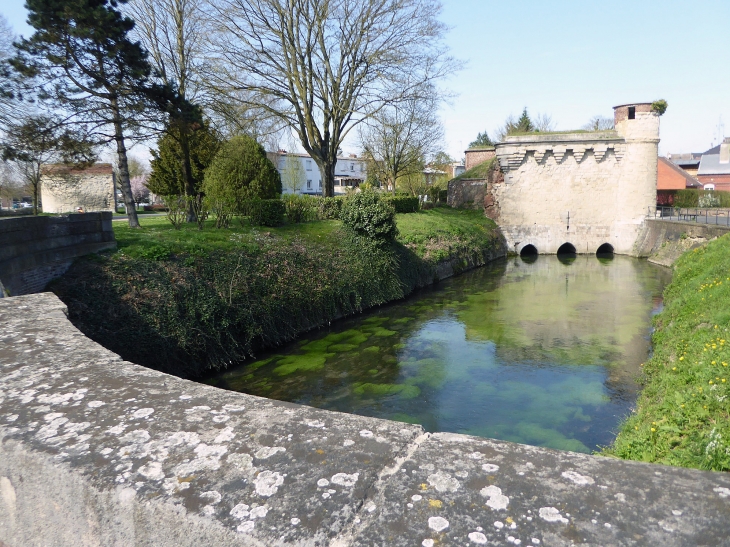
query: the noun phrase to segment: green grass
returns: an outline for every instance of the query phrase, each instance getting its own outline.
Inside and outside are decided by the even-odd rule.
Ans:
[[[148,256],[150,249],[164,249],[171,255],[199,255],[216,251],[229,252],[243,247],[258,246],[261,238],[278,240],[290,244],[296,238],[312,243],[328,246],[332,244],[331,238],[341,223],[337,221],[321,221],[287,225],[275,228],[257,228],[237,223],[230,229],[216,229],[213,221],[207,221],[204,230],[199,230],[195,224],[184,224],[180,230],[175,230],[169,221],[164,217],[139,218],[142,229],[133,229],[123,222],[118,222],[113,225],[119,251],[129,256],[136,257]]]
[[[495,157],[471,168],[455,178],[455,180],[470,179],[487,179],[489,173],[493,166],[495,161],[497,161]]]
[[[730,234],[683,255],[676,265],[673,280],[665,292],[665,309],[655,318],[654,355],[644,366],[644,388],[637,403],[637,409],[624,423],[614,443],[604,454],[630,459],[687,467],[729,471],[730,467]]]

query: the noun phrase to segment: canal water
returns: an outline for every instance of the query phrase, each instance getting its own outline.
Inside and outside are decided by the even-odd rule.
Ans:
[[[611,443],[621,420],[632,410],[639,388],[635,380],[650,352],[651,316],[660,310],[662,290],[670,277],[669,271],[642,260],[618,256],[614,258],[544,256],[501,260],[424,290],[405,300],[335,324],[281,349],[207,379],[208,383],[227,389],[328,409],[419,424],[429,431],[456,432],[572,451],[588,452]]]

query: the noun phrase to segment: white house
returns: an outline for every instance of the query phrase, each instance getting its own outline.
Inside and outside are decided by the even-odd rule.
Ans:
[[[322,178],[318,167],[312,158],[307,154],[295,153],[289,153],[284,149],[268,155],[281,175],[283,193],[294,193],[316,195],[322,195]],[[344,194],[348,187],[358,187],[366,178],[367,173],[365,160],[354,154],[338,156],[335,168],[335,194]]]

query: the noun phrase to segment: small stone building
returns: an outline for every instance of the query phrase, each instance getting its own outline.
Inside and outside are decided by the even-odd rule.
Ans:
[[[115,186],[112,165],[108,163],[98,163],[81,171],[62,164],[47,165],[43,167],[41,182],[41,199],[44,213],[63,213],[77,211],[80,207],[84,212],[101,211],[115,211]]]

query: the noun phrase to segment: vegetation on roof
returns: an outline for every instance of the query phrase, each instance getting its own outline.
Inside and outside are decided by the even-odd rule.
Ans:
[[[466,171],[460,175],[453,180],[472,179],[486,179],[495,162],[497,161],[496,158],[491,158],[491,159],[477,165]]]

